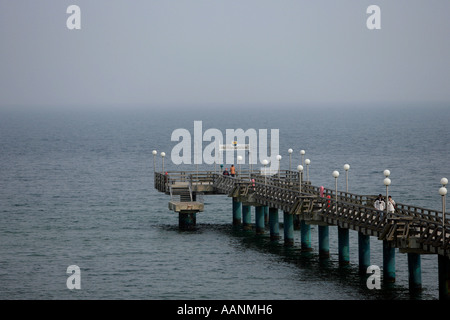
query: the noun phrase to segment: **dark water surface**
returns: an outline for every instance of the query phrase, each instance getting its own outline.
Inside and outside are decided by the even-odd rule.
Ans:
[[[305,149],[310,160],[310,179],[314,185],[334,186],[333,170],[340,170],[339,190],[344,188],[344,163],[350,163],[350,192],[362,194],[385,193],[383,170],[390,169],[392,182],[390,193],[398,202],[440,210],[439,182],[442,177],[450,177],[450,108],[398,108],[377,110],[361,109],[309,110],[241,110],[228,117],[226,109],[197,112],[187,110],[150,112],[141,110],[117,111],[1,111],[0,124],[0,299],[434,299],[438,299],[437,256],[422,255],[422,279],[424,291],[412,295],[408,289],[407,255],[396,254],[397,282],[389,288],[385,285],[379,290],[367,290],[364,277],[358,275],[357,232],[350,231],[351,265],[341,269],[337,262],[337,230],[330,228],[330,260],[325,262],[318,260],[317,227],[312,226],[312,253],[303,253],[299,251],[300,233],[296,231],[294,248],[284,248],[282,238],[279,243],[271,243],[267,235],[256,237],[253,231],[245,232],[231,226],[231,199],[224,196],[205,196],[205,212],[197,214],[198,230],[183,233],[178,230],[178,216],[167,209],[169,197],[153,189],[153,173],[152,150],[166,151],[166,170],[195,169],[187,164],[177,167],[170,162],[170,151],[177,142],[171,142],[171,133],[178,128],[185,128],[193,134],[193,120],[203,120],[203,129],[280,129],[280,152],[283,156],[282,169],[289,168],[287,148],[293,148],[295,167],[300,160],[299,149]],[[81,290],[68,290],[66,285],[68,265],[78,265],[81,270]],[[382,266],[382,243],[371,236],[371,263]],[[212,169],[211,165],[200,165],[200,169]]]

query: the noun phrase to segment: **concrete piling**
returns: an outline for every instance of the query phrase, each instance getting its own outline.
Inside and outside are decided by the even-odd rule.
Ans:
[[[287,246],[293,246],[294,244],[294,232],[293,219],[293,215],[288,213],[289,212],[284,211],[284,221],[283,219],[284,225],[284,245]]]
[[[318,227],[319,243],[319,258],[324,259],[330,258],[329,257],[329,227],[327,226],[323,226],[319,225]]]
[[[388,241],[384,240],[383,241],[383,281],[386,283],[394,283],[395,281],[396,276],[395,271],[395,249]]]
[[[306,224],[304,220],[301,220],[300,224],[301,242],[301,250],[305,252],[312,251],[311,242],[311,229],[310,225]]]
[[[409,288],[411,291],[415,291],[423,289],[422,288],[421,267],[421,258],[420,254],[414,253],[407,253],[408,257],[408,261],[409,283]]]
[[[439,255],[438,258],[438,270],[439,292],[439,298],[440,300],[449,301],[450,299],[450,293],[449,289],[450,285],[450,259],[447,257]]]
[[[237,200],[237,198],[233,197],[232,200],[232,204],[233,218],[232,222],[234,226],[238,226],[241,225],[242,221],[242,203]]]
[[[269,210],[269,219],[270,237],[271,241],[275,241],[279,239],[280,239],[279,230],[279,219],[278,210],[279,209],[270,207]]]
[[[255,220],[256,234],[264,234],[265,228],[265,224],[264,207],[262,206],[256,206],[255,209]]]
[[[195,229],[196,225],[196,212],[194,211],[180,211],[179,214],[179,229],[182,230],[191,230]]]
[[[264,219],[266,226],[269,222],[269,206],[263,206],[264,214]]]
[[[360,232],[358,232],[358,248],[359,266],[359,270],[361,274],[365,274],[367,271],[367,269],[370,265],[370,236],[364,234]]]
[[[349,229],[343,228],[339,226],[338,227],[338,241],[339,261],[339,265],[342,266],[348,265],[350,261],[349,246]]]
[[[253,207],[246,205],[242,205],[243,229],[246,230],[250,230],[252,229],[251,212],[251,208]]]

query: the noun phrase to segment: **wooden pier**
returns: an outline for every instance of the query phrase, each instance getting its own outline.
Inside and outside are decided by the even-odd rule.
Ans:
[[[284,243],[288,246],[294,245],[293,229],[296,223],[301,229],[301,250],[311,251],[310,225],[319,225],[319,256],[325,259],[329,257],[328,226],[338,226],[339,265],[349,264],[349,230],[354,230],[358,232],[359,265],[361,272],[365,273],[370,264],[370,235],[383,242],[383,282],[395,282],[395,248],[408,255],[409,285],[411,290],[421,290],[421,265],[420,254],[438,254],[439,280],[439,299],[450,299],[449,289],[450,279],[450,226],[448,216],[444,223],[442,212],[398,203],[394,213],[389,213],[375,209],[373,205],[376,195],[361,195],[314,186],[308,181],[304,181],[298,171],[280,170],[276,175],[263,175],[259,172],[243,172],[235,178],[211,171],[172,171],[164,173],[154,172],[154,187],[159,191],[171,196],[168,209],[179,213],[180,229],[189,229],[195,226],[196,213],[204,210],[203,203],[197,201],[197,194],[207,195],[222,194],[233,198],[232,223],[248,229],[252,225],[250,211],[251,207],[255,207],[255,233],[264,233],[268,216],[270,239],[276,240],[280,239],[279,231],[278,210],[283,210]]]

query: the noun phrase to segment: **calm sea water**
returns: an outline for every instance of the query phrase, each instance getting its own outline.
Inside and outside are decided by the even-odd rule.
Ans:
[[[392,287],[379,290],[367,290],[364,278],[358,275],[357,232],[350,231],[351,265],[341,269],[337,263],[337,230],[330,228],[330,261],[324,262],[318,259],[317,228],[312,226],[313,253],[301,253],[299,249],[300,233],[295,231],[296,247],[284,248],[283,241],[271,243],[267,235],[257,238],[253,232],[244,232],[231,226],[231,199],[224,196],[205,196],[205,212],[197,214],[197,231],[183,232],[178,231],[178,216],[167,209],[169,197],[154,190],[152,150],[164,151],[169,155],[175,143],[170,141],[172,131],[183,127],[193,133],[193,120],[203,120],[203,128],[234,129],[280,129],[280,150],[283,170],[289,167],[287,148],[294,148],[293,161],[296,166],[300,160],[299,149],[305,149],[307,158],[311,158],[310,179],[313,184],[333,188],[332,170],[341,170],[345,162],[351,165],[349,178],[350,192],[362,194],[385,193],[383,170],[390,169],[392,182],[390,193],[396,201],[436,209],[442,208],[438,192],[440,178],[450,175],[450,108],[391,108],[354,109],[248,110],[170,110],[154,112],[141,110],[53,111],[0,111],[0,299],[438,299],[437,256],[422,255],[422,272],[423,292],[412,295],[408,289],[407,255],[396,254],[397,280]],[[68,265],[78,265],[81,270],[81,290],[69,290],[66,286]],[[381,242],[371,237],[371,263],[382,266]],[[186,165],[175,167],[166,156],[166,170],[194,169]],[[343,179],[339,179],[339,188],[344,189]],[[200,170],[213,167],[200,165]],[[162,165],[158,156],[157,168]]]

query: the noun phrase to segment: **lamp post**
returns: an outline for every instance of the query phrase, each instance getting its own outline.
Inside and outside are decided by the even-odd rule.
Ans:
[[[389,178],[390,174],[390,171],[388,170],[384,170],[384,172],[383,172],[386,178],[385,178],[383,182],[386,187],[386,200],[385,204],[386,210],[386,218],[388,214],[388,188],[391,183],[391,179]]]
[[[304,165],[304,156],[306,152],[304,151],[306,150],[300,150],[301,160],[301,165]]]
[[[443,218],[442,216],[443,238],[443,247],[445,244],[445,209],[445,197],[447,193],[447,188],[445,187],[448,183],[448,179],[447,178],[443,178],[439,181],[442,185],[443,186],[439,189],[439,193],[442,197],[442,210]]]
[[[243,157],[239,155],[238,157],[237,155],[237,160],[239,164],[239,173],[238,173],[240,176],[241,172],[241,164]]]
[[[161,152],[162,162],[162,172],[164,175],[164,157],[166,156],[165,152]]]
[[[337,181],[338,176],[339,178],[339,173],[336,169],[335,171],[333,171],[332,175],[335,179],[335,197],[336,205],[335,203],[336,209],[336,216],[337,214],[337,206],[338,196]]]
[[[264,182],[265,188],[264,186],[265,192],[266,196],[267,194],[267,184],[266,186],[267,181],[266,176],[267,178],[266,171],[266,167],[268,164],[269,163],[267,159],[263,159],[265,160],[262,160],[262,164],[264,165],[264,178],[265,176]]]
[[[281,155],[277,155],[276,158],[278,161],[278,179],[280,179],[280,173],[281,161],[282,157]]]
[[[391,245],[389,241],[383,239],[383,269],[384,277],[385,281],[390,282],[395,282],[395,248]],[[390,176],[390,170],[384,170],[384,174],[385,178],[383,182],[386,187],[386,214],[385,218],[387,219],[388,215],[388,207],[387,203],[388,199],[388,187],[391,183],[391,181],[388,177]]]
[[[152,151],[153,157],[153,164],[154,174],[156,171],[156,159],[157,151],[155,150]]]
[[[337,183],[337,178],[339,177],[339,173],[336,169],[332,174],[335,179],[335,192],[336,190],[335,199],[337,203],[338,198]]]
[[[263,166],[264,164],[264,169],[265,183],[266,185],[266,166],[268,165],[268,161],[269,160],[265,159],[263,160],[262,161]]]
[[[349,164],[345,164],[344,167],[345,172],[346,170],[346,191],[348,194],[348,172],[350,168],[350,165]]]
[[[305,162],[307,170],[306,169],[307,173],[307,181],[309,181],[309,164],[311,163],[310,159],[306,159]]]
[[[290,148],[289,150],[288,148],[289,158],[289,171],[291,171],[291,165],[292,161],[291,163],[291,158],[293,151],[294,150]]]
[[[299,191],[301,194],[302,190],[302,179],[303,171],[303,167],[302,165],[298,165],[297,168],[299,172]]]

